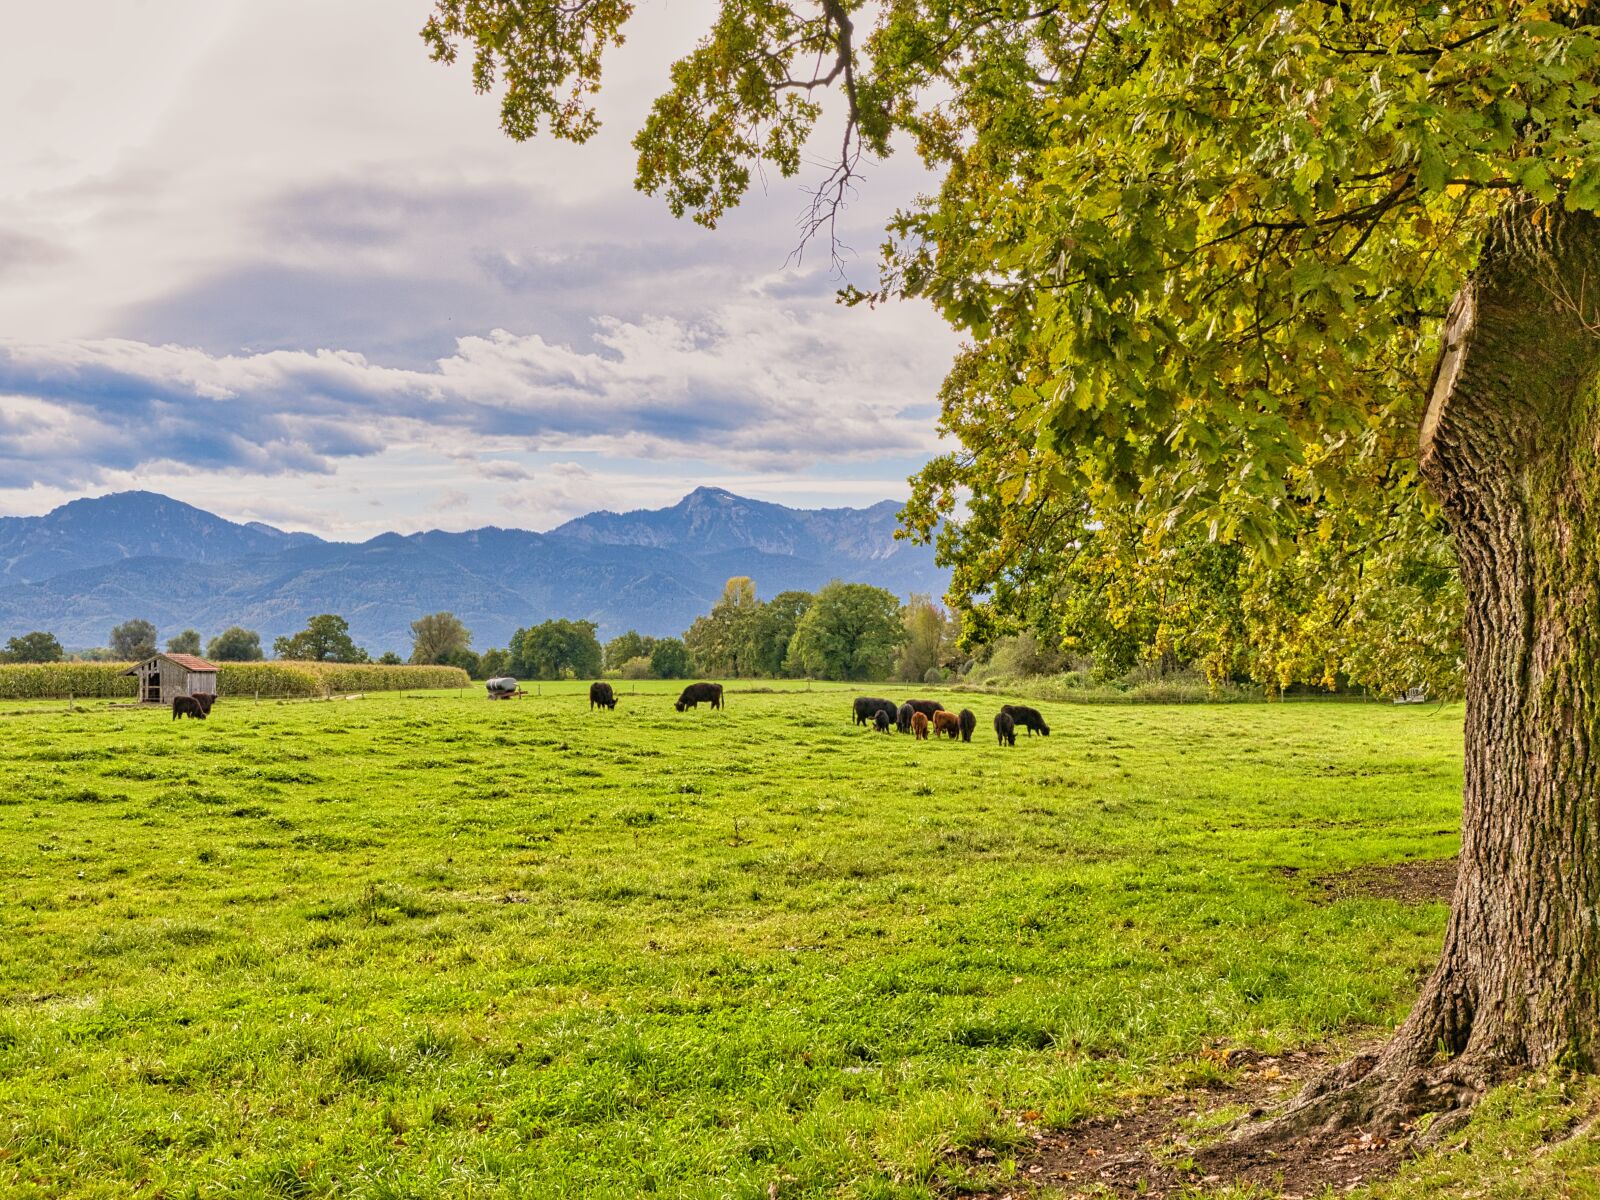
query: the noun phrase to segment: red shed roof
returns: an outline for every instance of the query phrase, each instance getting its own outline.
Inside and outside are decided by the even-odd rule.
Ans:
[[[218,667],[208,661],[193,655],[177,653],[158,653],[151,658],[143,661],[147,663],[159,659],[165,659],[193,672],[218,672]],[[134,674],[142,663],[131,668],[122,674]]]
[[[191,671],[204,672],[213,672],[218,670],[217,666],[197,656],[178,653],[168,653],[159,656],[165,658]]]

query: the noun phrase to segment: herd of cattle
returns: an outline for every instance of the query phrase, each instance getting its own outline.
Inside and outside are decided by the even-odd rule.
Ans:
[[[854,724],[871,726],[883,734],[893,728],[903,734],[909,733],[919,740],[942,735],[969,743],[977,723],[976,715],[968,708],[954,714],[933,700],[910,700],[898,705],[890,699],[857,696],[853,704]],[[1016,746],[1016,728],[1048,737],[1050,729],[1037,709],[1021,705],[1004,705],[994,719],[994,728],[1000,745]],[[714,710],[724,708],[722,684],[702,683],[688,685],[673,706],[679,713],[707,701]],[[618,702],[611,684],[598,681],[591,684],[589,698],[591,711],[597,707],[614,710]]]
[[[882,734],[894,728],[901,734],[911,733],[918,741],[942,735],[969,743],[978,721],[969,708],[953,714],[936,701],[912,699],[898,705],[890,699],[858,696],[853,703],[854,724],[871,726]],[[1040,713],[1029,706],[1004,704],[992,722],[1000,745],[1015,746],[1018,727],[1047,737],[1051,731]],[[719,684],[700,682],[685,687],[674,706],[679,713],[705,702],[716,710],[724,708],[723,687]],[[176,696],[171,703],[173,720],[185,717],[204,720],[209,715],[216,696],[208,694]],[[618,701],[610,683],[598,681],[591,684],[589,698],[591,711],[597,707],[614,710]],[[491,698],[500,698],[495,685],[503,681],[494,679],[488,684]]]
[[[963,709],[957,714],[944,709],[938,702],[929,700],[909,700],[897,706],[892,700],[873,697],[857,697],[852,706],[856,725],[870,725],[880,733],[887,733],[892,727],[902,734],[910,733],[919,740],[943,735],[969,743],[977,723],[976,715],[969,709]],[[996,715],[993,724],[1000,745],[1015,746],[1017,728],[1024,728],[1031,734],[1049,735],[1049,727],[1036,709],[1021,705],[1004,705]]]

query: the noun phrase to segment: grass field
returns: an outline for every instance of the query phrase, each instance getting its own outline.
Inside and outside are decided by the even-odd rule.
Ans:
[[[1055,735],[999,750],[988,725],[996,700],[971,697],[981,721],[975,744],[926,743],[854,729],[846,689],[729,694],[727,711],[673,712],[670,685],[626,684],[617,712],[590,714],[577,686],[501,704],[448,692],[328,702],[221,703],[210,721],[172,723],[165,712],[33,703],[0,710],[0,1196],[39,1196],[770,1196],[912,1197],[946,1194],[1010,1171],[1022,1113],[1049,1125],[1223,1072],[1201,1053],[1220,1041],[1274,1049],[1398,1019],[1436,950],[1446,907],[1359,898],[1320,903],[1310,878],[1354,865],[1448,856],[1457,848],[1460,712],[1422,707],[1297,704],[1164,708],[1044,706]],[[1456,1195],[1412,1168],[1393,1195]],[[983,1176],[960,1164],[978,1147],[995,1153]]]

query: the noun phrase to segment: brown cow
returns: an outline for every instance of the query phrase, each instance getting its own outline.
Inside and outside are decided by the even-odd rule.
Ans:
[[[915,712],[912,717],[911,722],[912,730],[916,740],[926,740],[928,736],[928,719],[926,715],[920,712]]]
[[[960,722],[957,714],[944,710],[940,710],[933,715],[932,735],[936,737],[942,734],[956,741],[960,735]]]
[[[173,698],[172,703],[172,718],[175,722],[181,717],[186,717],[203,720],[207,718],[209,706],[194,696],[188,695],[181,695]]]

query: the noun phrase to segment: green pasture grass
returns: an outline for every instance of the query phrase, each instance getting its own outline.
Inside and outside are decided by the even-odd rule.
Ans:
[[[620,683],[617,712],[589,712],[583,684],[539,685],[537,695],[491,703],[477,689],[320,702],[223,700],[206,723],[96,704],[0,703],[0,1195],[8,1197],[769,1197],[928,1197],[979,1185],[960,1152],[990,1147],[1005,1164],[1020,1145],[1019,1111],[1055,1125],[1214,1073],[1201,1051],[1222,1041],[1276,1049],[1399,1019],[1438,946],[1446,907],[1357,898],[1322,903],[1308,880],[1324,871],[1456,852],[1460,778],[1459,710],[1375,705],[1104,708],[1042,704],[1054,734],[999,749],[989,724],[997,699],[962,697],[981,717],[974,743],[919,742],[852,726],[850,696],[906,689],[777,683],[730,685],[727,710],[672,711],[678,683]],[[1542,1092],[1519,1104],[1541,1114],[1557,1103]]]

